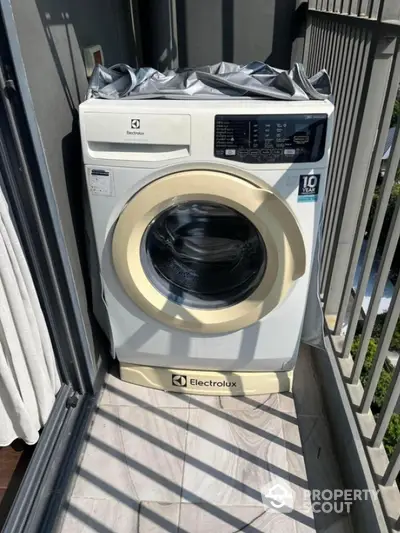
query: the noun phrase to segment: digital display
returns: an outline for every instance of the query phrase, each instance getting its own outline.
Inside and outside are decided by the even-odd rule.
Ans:
[[[214,157],[253,164],[272,163],[302,163],[319,161],[324,155],[327,124],[327,116],[323,114],[310,115],[216,115],[215,120]]]

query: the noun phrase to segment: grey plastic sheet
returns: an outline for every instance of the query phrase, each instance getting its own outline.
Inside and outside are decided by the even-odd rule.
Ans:
[[[244,66],[226,62],[195,68],[171,70],[162,73],[150,67],[137,69],[124,64],[118,64],[108,68],[101,65],[96,66],[89,83],[87,98],[116,99],[149,99],[153,98],[186,99],[263,98],[267,99],[295,101],[302,100],[323,100],[329,98],[331,91],[330,79],[326,71],[322,70],[308,79],[302,64],[297,63],[289,71],[277,69],[257,60]]]

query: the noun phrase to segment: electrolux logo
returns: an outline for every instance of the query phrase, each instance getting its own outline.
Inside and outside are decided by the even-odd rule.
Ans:
[[[172,374],[172,385],[179,387],[187,387],[188,381],[191,386],[206,387],[215,387],[219,388],[223,387],[230,388],[237,388],[237,381],[215,380],[202,380],[195,378],[189,378],[183,375]]]
[[[141,120],[137,118],[130,120],[130,130],[126,130],[126,134],[132,136],[143,136],[144,132],[139,130],[141,130]]]
[[[187,377],[183,375],[177,375],[173,374],[172,377],[172,385],[179,387],[186,387],[187,385]]]
[[[228,381],[224,380],[220,381],[208,380],[204,381],[193,378],[189,380],[190,384],[193,385],[203,387],[222,387],[233,388],[237,387],[237,383],[234,381]]]

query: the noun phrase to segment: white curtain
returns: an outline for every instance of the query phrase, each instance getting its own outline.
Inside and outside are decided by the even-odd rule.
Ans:
[[[11,219],[6,200],[0,188],[0,446],[8,445],[17,438],[22,438],[27,444],[34,444],[39,438],[39,430],[46,422],[53,406],[56,394],[60,387],[60,382],[51,341],[27,263]]]

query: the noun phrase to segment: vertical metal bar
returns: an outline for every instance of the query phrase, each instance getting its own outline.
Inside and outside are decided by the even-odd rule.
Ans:
[[[388,168],[385,174],[384,181],[381,188],[370,234],[367,243],[365,255],[365,260],[361,272],[359,285],[356,291],[356,295],[352,306],[351,315],[347,329],[342,355],[344,357],[349,356],[361,310],[363,301],[370,277],[371,269],[373,264],[380,235],[392,189],[395,179],[400,157],[400,121],[396,129],[394,140],[394,145],[391,151]]]
[[[351,0],[350,7],[350,15],[357,16],[358,14],[358,0]]]
[[[308,5],[309,3],[309,9],[316,9],[316,6],[317,0],[309,0]]]
[[[321,70],[322,66],[322,56],[325,42],[326,28],[327,23],[325,18],[321,18],[320,21],[320,28],[317,45],[318,51],[317,50],[316,60],[315,71]]]
[[[400,472],[400,440],[397,444],[385,473],[382,479],[382,485],[389,486],[394,485],[396,479]],[[399,528],[400,520],[396,525],[397,528]]]
[[[314,20],[312,24],[311,31],[311,40],[309,50],[309,56],[308,71],[309,75],[313,75],[314,74],[314,70],[315,58],[317,51],[317,46],[316,46],[318,30],[317,21]],[[315,17],[312,18],[315,19]]]
[[[334,10],[334,0],[328,0],[328,4],[327,9],[329,12],[333,12]]]
[[[321,63],[321,68],[325,68],[331,76],[332,59],[334,54],[333,49],[333,45],[335,33],[335,21],[328,19],[327,26],[327,31],[325,39],[326,39],[326,44],[322,58]]]
[[[310,62],[309,64],[310,74],[314,74],[315,57],[316,57],[317,52],[318,48],[317,45],[318,31],[319,33],[318,21],[317,17],[313,14],[312,31],[312,41],[310,45]]]
[[[356,355],[351,378],[353,384],[357,383],[360,377],[376,317],[379,306],[384,290],[394,255],[400,235],[400,196],[397,201],[388,232],[389,238],[386,242],[377,275],[377,282],[375,283],[366,318],[365,318],[358,351]]]
[[[323,21],[319,16],[317,19],[317,29],[315,45],[316,50],[315,51],[313,70],[314,73],[318,71],[320,68],[320,56],[321,50],[320,50],[322,38],[323,30]]]
[[[343,35],[344,27],[341,23],[340,25],[336,23],[333,30],[333,39],[330,45],[332,48],[332,54],[333,54],[330,58],[329,66],[331,71],[330,74],[334,92],[335,94],[338,86],[337,79],[337,75],[342,65],[342,58],[339,52],[343,39]],[[333,70],[331,65],[332,57],[333,59]]]
[[[393,105],[397,88],[391,83],[390,90],[390,99],[387,91],[389,74],[398,62],[393,60],[396,42],[394,38],[383,38],[375,42],[374,50],[368,61],[366,82],[362,90],[362,106],[359,110],[356,124],[357,132],[350,148],[349,161],[349,166],[346,172],[346,182],[347,188],[345,200],[335,214],[337,219],[337,232],[328,252],[330,258],[334,249],[338,250],[329,271],[330,280],[324,295],[327,314],[338,315],[340,307],[341,316],[336,321],[335,333],[340,331],[345,309],[351,290],[356,262],[355,256],[359,254],[363,236],[357,224],[360,216],[359,210],[354,207],[366,202],[365,185],[369,176],[368,193],[372,200],[373,188],[370,183],[378,176],[371,176],[371,159],[376,143],[378,125],[382,124],[380,130],[385,129],[391,118],[388,106],[382,120],[383,106],[386,100]],[[365,217],[366,224],[368,212]]]
[[[400,362],[398,362],[383,404],[371,440],[371,446],[378,447],[382,442],[399,399],[400,393]],[[400,299],[399,297],[397,313],[394,310],[393,329],[394,332],[400,309]],[[391,339],[391,334],[387,343],[388,347]],[[377,386],[379,375],[376,381],[375,388]],[[386,359],[386,351],[383,358]],[[374,390],[372,396],[372,398],[375,391]],[[384,360],[382,364],[383,367]]]
[[[391,300],[389,309],[384,322],[377,349],[373,363],[364,392],[360,406],[360,412],[366,414],[370,408],[383,366],[386,360],[388,350],[397,322],[400,311],[400,275],[394,293]],[[386,409],[382,408],[380,416],[380,423],[377,423],[372,440],[378,444],[373,444],[377,446],[382,442],[378,441],[378,437],[383,437],[386,430],[383,426],[383,422],[387,421]],[[385,402],[389,396],[389,390]],[[398,395],[395,401],[395,405],[398,399]],[[390,413],[389,420],[391,415]]]
[[[359,12],[359,16],[362,17],[368,17],[369,15],[369,0],[360,0]]]
[[[381,4],[381,0],[372,0],[371,5],[371,7],[370,18],[375,19],[379,18],[378,17]]]
[[[310,75],[309,67],[310,57],[310,45],[312,37],[313,31],[314,33],[313,16],[310,14],[308,14],[307,19],[305,39],[304,46],[304,54],[303,61],[306,68],[307,74]]]
[[[345,14],[349,14],[350,12],[350,4],[351,0],[344,0],[343,2],[342,9],[342,13]]]
[[[372,39],[371,34],[357,29],[356,33],[358,40],[358,50],[353,62],[354,74],[352,81],[346,89],[344,97],[344,104],[343,117],[337,127],[338,134],[337,139],[341,142],[336,144],[335,149],[337,156],[330,169],[330,175],[334,188],[331,197],[330,211],[324,221],[323,258],[323,273],[322,284],[325,304],[327,298],[333,272],[335,257],[332,251],[338,238],[339,224],[344,206],[342,199],[348,178],[349,168],[351,161],[354,140],[356,136],[357,120],[363,97],[363,92],[362,88],[365,83]]]
[[[329,21],[325,18],[321,21],[322,25],[321,36],[319,46],[318,45],[319,51],[319,56],[318,67],[320,68],[323,66],[324,62],[323,58],[326,52],[327,46],[327,37],[328,33]]]
[[[331,43],[333,38],[334,30],[333,28],[334,24],[332,20],[327,19],[326,26],[326,31],[324,37],[324,46],[321,54],[320,63],[320,68],[324,68],[330,73],[329,57],[332,52]]]

